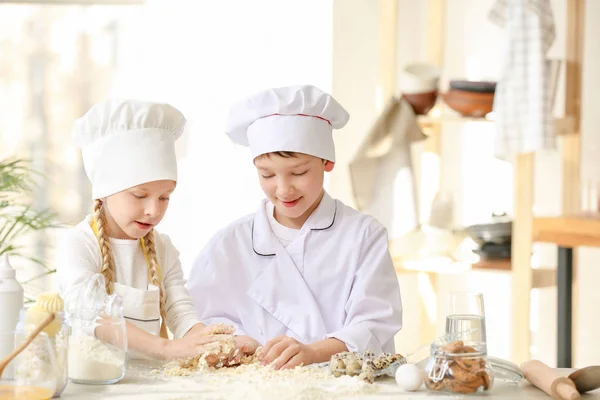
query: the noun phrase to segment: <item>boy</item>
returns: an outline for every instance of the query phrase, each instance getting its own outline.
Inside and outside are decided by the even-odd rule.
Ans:
[[[330,197],[323,189],[324,173],[333,170],[335,158],[332,130],[342,128],[348,122],[349,114],[333,97],[312,86],[295,86],[265,90],[233,106],[229,117],[227,134],[234,142],[250,148],[265,197],[255,214],[239,219],[215,235],[196,259],[187,286],[202,321],[206,324],[226,323],[235,326],[238,345],[244,352],[264,343],[259,359],[265,364],[272,363],[275,368],[287,368],[330,360],[331,355],[344,351],[394,352],[394,336],[401,328],[402,311],[400,290],[388,248],[387,231],[375,219],[359,212]]]

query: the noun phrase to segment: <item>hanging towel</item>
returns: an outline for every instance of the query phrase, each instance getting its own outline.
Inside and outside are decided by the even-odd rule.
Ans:
[[[547,53],[555,38],[555,29],[550,0],[497,0],[490,12],[489,19],[505,29],[505,45],[504,65],[501,76],[497,84],[493,107],[496,118],[495,156],[504,159],[510,159],[514,154],[532,152],[542,149],[556,149],[556,133],[555,122],[552,114],[551,71],[550,63],[547,59]]]
[[[365,138],[349,165],[350,175],[355,203],[358,209],[377,218],[388,230],[390,237],[397,237],[415,228],[418,224],[418,207],[410,147],[411,143],[427,138],[418,126],[415,114],[410,104],[403,98],[392,97]]]

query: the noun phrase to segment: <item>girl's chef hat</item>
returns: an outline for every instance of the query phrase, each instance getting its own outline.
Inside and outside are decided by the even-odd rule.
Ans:
[[[177,166],[174,142],[182,135],[186,120],[182,113],[170,105],[134,100],[113,99],[96,104],[81,118],[75,122],[73,137],[78,146],[82,148],[82,154],[85,171],[92,184],[92,193],[93,199],[103,198],[140,184],[160,180],[177,180]]]
[[[335,150],[332,133],[332,129],[339,129],[345,126],[349,119],[349,114],[332,96],[313,86],[305,85],[268,89],[243,100],[232,106],[229,114],[226,132],[233,142],[250,147],[253,158],[266,153],[284,151],[304,153],[335,162]]]

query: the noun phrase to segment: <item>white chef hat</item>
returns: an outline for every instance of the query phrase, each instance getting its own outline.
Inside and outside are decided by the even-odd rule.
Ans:
[[[76,144],[82,148],[82,154],[85,171],[92,184],[92,199],[99,199],[144,183],[160,180],[177,180],[177,166],[174,142],[182,135],[186,120],[182,113],[170,105],[136,100],[111,99],[95,105],[81,118],[75,122],[73,137]]]
[[[332,96],[313,86],[304,85],[268,89],[245,99],[232,106],[228,118],[226,133],[234,143],[249,146],[253,158],[263,154],[280,151],[304,153],[335,162],[335,150],[331,129],[339,129],[345,126],[349,119],[349,114]]]

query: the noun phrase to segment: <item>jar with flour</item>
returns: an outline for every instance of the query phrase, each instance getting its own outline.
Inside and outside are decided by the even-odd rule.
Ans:
[[[118,295],[107,295],[105,288],[105,280],[101,274],[97,274],[67,293],[67,307],[71,328],[71,334],[69,339],[68,362],[68,375],[70,380],[76,383],[87,384],[111,384],[119,381],[125,376],[127,345],[126,327],[123,312],[122,298]]]

